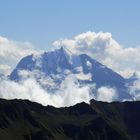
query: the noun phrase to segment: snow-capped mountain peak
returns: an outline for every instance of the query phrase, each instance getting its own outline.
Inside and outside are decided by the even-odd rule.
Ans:
[[[93,85],[91,84],[96,84],[97,87],[106,86],[115,88],[120,94],[119,93],[119,98],[121,101],[124,97],[127,98],[128,93],[126,96],[127,90],[125,86],[125,82],[126,80],[118,74],[112,70],[85,54],[77,55],[71,52],[66,48],[62,47],[53,51],[43,53],[38,56],[30,55],[23,58],[18,64],[12,73],[11,72],[10,79],[13,80],[18,81],[20,78],[20,71],[28,71],[32,73],[35,71],[35,72],[40,73],[36,76],[36,73],[35,76],[37,79],[42,79],[42,74],[44,79],[45,76],[47,82],[47,76],[49,79],[53,79],[53,80],[55,84],[53,84],[53,88],[55,87],[54,85],[57,85],[61,83],[69,74],[74,74],[77,79],[81,83],[88,84]]]

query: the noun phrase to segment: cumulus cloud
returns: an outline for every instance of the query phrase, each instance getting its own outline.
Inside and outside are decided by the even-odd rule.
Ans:
[[[0,73],[6,75],[8,75],[10,73],[11,69],[12,68],[8,65],[2,64],[0,64]]]
[[[83,33],[76,36],[72,39],[63,39],[55,41],[53,44],[56,47],[62,45],[66,47],[74,53],[78,54],[85,53],[89,55],[102,63],[107,66],[111,68],[125,77],[128,77],[132,75],[134,71],[139,72],[140,70],[140,47],[129,47],[131,48],[124,47],[118,43],[114,38],[113,40],[112,34],[107,32],[105,33],[101,32],[97,33],[89,31],[90,32]]]
[[[48,90],[41,85],[44,84],[45,86],[49,84],[49,88],[51,86],[57,86],[54,82],[50,77],[46,77],[42,74],[37,71],[30,72],[28,71],[23,71],[23,70],[19,72],[21,78],[19,82],[11,81],[8,79],[0,79],[0,98],[9,99],[27,99],[31,101],[37,102],[43,105],[52,105],[58,107],[66,106],[70,106],[83,101],[87,103],[93,98],[97,100],[106,101],[110,102],[116,99],[116,93],[114,89],[106,87],[102,87],[98,89],[97,90],[95,84],[91,86],[92,85],[80,85],[75,74],[71,74],[71,73],[63,80],[59,86],[59,88],[52,93],[52,91]],[[94,94],[93,92],[93,88],[95,92]],[[34,77],[38,77],[37,79]]]
[[[86,73],[83,72],[83,68],[80,66],[76,67],[75,70],[79,73],[74,75],[77,79],[82,80],[92,80],[92,76],[91,73],[84,74]]]
[[[42,88],[39,84],[34,78],[30,78],[24,79],[19,82],[18,83],[13,81],[7,80],[6,79],[0,80],[0,98],[9,99],[26,99],[43,104],[44,105],[51,105],[59,107],[62,106],[68,106],[76,104],[76,103],[84,101],[85,102],[89,102],[90,99],[92,99],[92,97],[90,93],[90,88],[87,86],[83,86],[81,87],[76,81],[75,77],[74,77],[71,75],[70,75],[61,83],[60,88],[55,94],[49,92]]]
[[[16,63],[22,58],[25,56],[26,56],[33,53],[37,53],[37,52],[34,47],[33,47],[31,43],[27,42],[19,42],[7,39],[7,38],[0,36],[0,65],[1,63],[0,67],[0,71],[6,73],[4,74],[9,74],[12,68],[15,67]]]
[[[130,84],[129,88],[128,86],[131,96],[132,94],[133,100],[140,100],[140,77],[138,77],[138,79],[133,82],[131,86]]]
[[[117,99],[117,94],[115,89],[110,87],[101,87],[97,89],[97,95],[96,99],[100,101],[106,101],[111,102]]]

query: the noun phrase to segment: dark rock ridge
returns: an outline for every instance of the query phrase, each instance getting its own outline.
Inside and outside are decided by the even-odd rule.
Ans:
[[[43,106],[37,103],[31,102],[27,100],[8,100],[0,99],[0,139],[3,140],[139,140],[140,138],[140,101],[130,102],[112,102],[114,103],[101,102],[93,100],[90,101],[90,105],[83,102],[70,107],[56,108],[52,106]]]

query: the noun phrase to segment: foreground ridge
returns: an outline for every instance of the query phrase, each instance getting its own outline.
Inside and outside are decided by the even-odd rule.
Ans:
[[[86,140],[90,139],[99,140],[140,140],[140,109],[139,111],[140,105],[140,101],[134,102],[115,102],[111,103],[101,102],[93,100],[90,101],[90,105],[83,102],[70,107],[56,108],[52,106],[43,106],[37,103],[31,102],[27,100],[8,100],[0,99],[0,138],[4,140],[64,140],[79,140],[83,139]]]

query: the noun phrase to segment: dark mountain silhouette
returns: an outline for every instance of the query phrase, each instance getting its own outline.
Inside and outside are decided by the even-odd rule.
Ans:
[[[90,105],[83,102],[70,107],[56,108],[52,106],[43,106],[37,103],[31,102],[27,100],[8,100],[0,99],[0,139],[3,140],[139,140],[140,138],[140,101],[132,102],[115,102],[111,103],[101,102],[93,100],[90,101]]]

